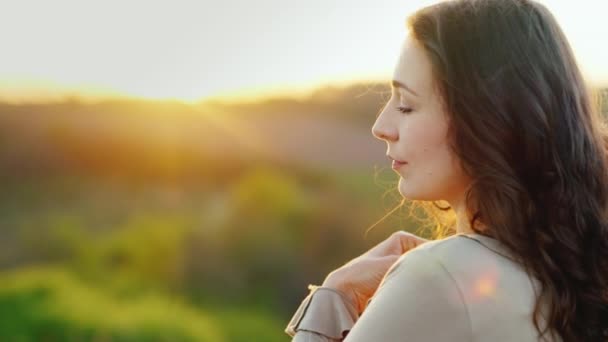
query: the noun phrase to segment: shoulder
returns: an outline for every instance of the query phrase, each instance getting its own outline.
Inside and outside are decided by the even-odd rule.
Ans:
[[[502,291],[526,295],[526,303],[520,303],[527,306],[528,294],[533,292],[533,280],[526,273],[520,264],[510,257],[508,250],[496,241],[474,239],[463,235],[455,235],[444,239],[431,241],[421,245],[403,254],[391,267],[385,276],[386,280],[409,268],[409,272],[419,272],[423,275],[428,272],[441,273],[457,287],[461,293],[465,302],[470,303],[493,303],[510,300],[500,296]],[[424,265],[425,269],[421,269],[419,265]]]
[[[420,245],[416,248],[410,251],[419,250],[425,250],[431,254],[435,255],[437,257],[442,258],[446,256],[451,257],[456,257],[469,255],[473,252],[482,253],[487,252],[483,246],[476,241],[464,235],[453,235],[443,239],[433,240]],[[404,258],[407,254],[406,252],[403,256]]]
[[[522,269],[508,249],[497,241],[486,237],[462,235],[458,234],[443,239],[430,241],[421,245],[403,254],[395,263],[393,267],[397,269],[405,264],[414,262],[407,259],[428,259],[427,263],[431,261],[436,264],[455,277],[475,276],[480,269],[486,269],[490,268],[505,273],[521,273]]]
[[[442,261],[448,250],[453,254],[461,253],[462,249],[456,246],[462,243],[450,237],[446,239],[429,241],[401,255],[388,271],[383,279],[383,283],[394,277],[398,274],[404,273],[415,274],[420,277],[426,277],[430,276],[439,277],[443,274],[449,273]]]
[[[429,241],[405,253],[390,267],[380,285],[380,288],[384,286],[389,282],[406,283],[410,286],[421,285],[423,292],[425,285],[432,284],[444,283],[446,289],[451,292],[450,296],[454,296],[458,294],[461,283],[458,279],[462,268],[458,265],[466,265],[470,268],[474,259],[479,259],[479,254],[484,251],[476,251],[477,246],[472,242],[455,235],[444,239]]]
[[[490,254],[485,248],[472,239],[468,239],[460,235],[455,235],[442,239],[429,241],[405,253],[394,263],[385,276],[387,278],[391,277],[409,267],[409,272],[416,271],[421,267],[421,272],[428,273],[429,270],[434,272],[445,273],[450,275],[475,266],[474,263],[480,261],[480,257]],[[420,265],[425,264],[424,270]]]
[[[484,239],[476,239],[461,235],[455,235],[444,239],[430,241],[415,248],[402,255],[389,270],[383,279],[384,287],[390,288],[402,289],[414,286],[418,295],[429,296],[438,307],[437,311],[450,307],[454,312],[460,304],[459,312],[466,316],[472,332],[476,336],[483,336],[491,340],[503,340],[512,334],[515,329],[519,329],[523,341],[528,341],[534,330],[529,321],[536,299],[535,287],[537,283],[534,278],[529,276],[518,262],[509,257],[508,250],[497,242]],[[426,288],[425,285],[433,284],[432,288]]]
[[[351,333],[354,341],[383,341],[394,340],[396,336],[408,336],[413,341],[471,341],[471,323],[467,305],[457,283],[443,263],[437,257],[429,246],[439,244],[435,241],[431,241],[407,252],[390,268],[377,290],[370,300],[359,321]]]

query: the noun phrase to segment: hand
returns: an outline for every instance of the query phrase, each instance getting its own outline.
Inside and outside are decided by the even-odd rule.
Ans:
[[[397,231],[388,238],[377,245],[365,253],[330,273],[326,278],[322,286],[329,287],[340,291],[350,298],[351,302],[357,309],[360,314],[363,311],[368,300],[374,294],[385,274],[401,255],[421,244],[430,241],[408,232],[402,231]]]

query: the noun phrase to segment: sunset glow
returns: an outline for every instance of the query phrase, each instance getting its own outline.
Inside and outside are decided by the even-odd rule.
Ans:
[[[321,83],[343,83],[359,80],[389,80],[405,32],[404,19],[417,8],[436,2],[430,0],[358,2],[342,0],[327,2],[316,0],[296,4],[275,0],[252,2],[232,0],[212,3],[208,1],[125,1],[84,2],[72,0],[45,2],[26,0],[12,3],[0,13],[0,36],[4,42],[0,70],[0,100],[45,99],[77,94],[86,97],[132,96],[153,99],[174,99],[190,102],[210,97],[251,97],[290,92],[305,93]],[[542,1],[553,11],[570,40],[584,73],[593,84],[607,84],[608,78],[608,47],[604,42],[608,33],[605,2],[591,0],[571,1]]]

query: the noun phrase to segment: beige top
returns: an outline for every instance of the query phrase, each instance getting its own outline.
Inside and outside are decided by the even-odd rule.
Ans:
[[[435,341],[469,342],[478,341],[496,341],[531,342],[543,341],[562,342],[561,338],[546,333],[543,339],[539,338],[531,319],[540,284],[536,278],[530,277],[516,261],[508,249],[497,240],[480,234],[461,233],[439,240],[429,241],[403,254],[387,272],[379,287],[361,315],[337,290],[309,285],[310,292],[301,304],[284,330],[296,342],[314,342],[343,341],[348,342],[403,341],[412,342]],[[539,323],[542,329],[546,323],[541,316]]]

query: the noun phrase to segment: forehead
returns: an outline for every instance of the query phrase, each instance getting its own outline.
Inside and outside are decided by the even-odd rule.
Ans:
[[[423,49],[409,34],[402,44],[399,58],[393,74],[393,79],[399,82],[407,85],[420,95],[429,94],[431,90],[432,78],[432,71],[430,62]]]

